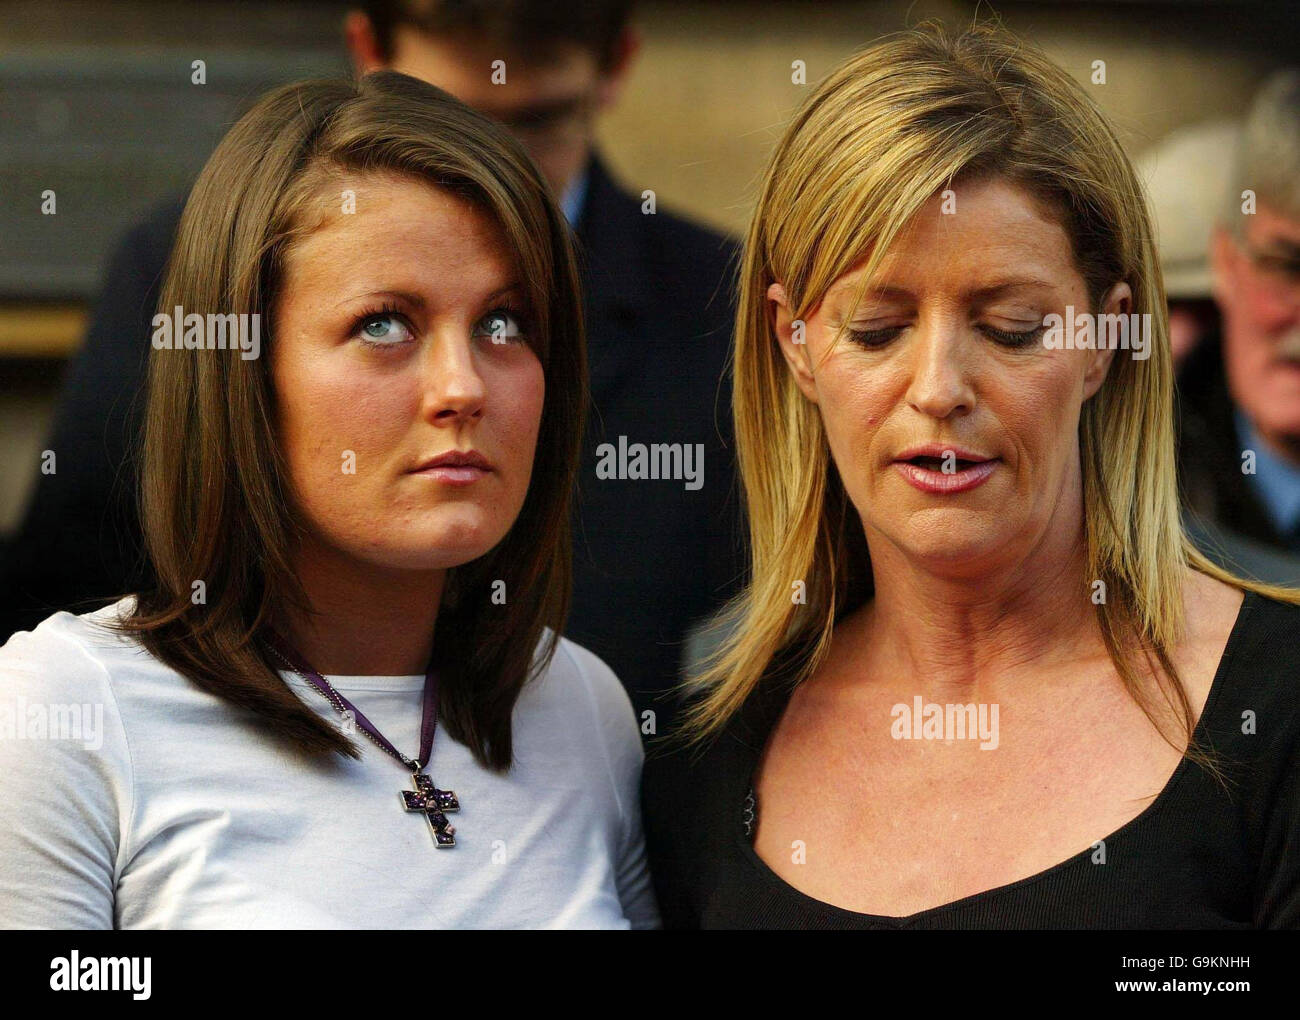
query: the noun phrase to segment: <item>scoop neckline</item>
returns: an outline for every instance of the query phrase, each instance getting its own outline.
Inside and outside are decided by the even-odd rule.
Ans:
[[[1166,782],[1149,805],[1130,820],[1077,853],[1031,875],[906,915],[890,915],[856,911],[816,898],[785,881],[760,857],[743,834],[743,825],[732,826],[732,837],[746,861],[754,868],[761,880],[781,893],[819,911],[852,921],[872,923],[883,927],[906,928],[926,919],[970,906],[982,900],[992,900],[1055,876],[1088,860],[1097,842],[1108,844],[1126,836],[1164,810],[1195,764],[1185,753]],[[1200,715],[1193,730],[1193,739],[1200,742],[1206,737],[1207,723],[1222,694],[1224,677],[1241,644],[1245,623],[1261,596],[1251,591],[1246,591],[1223,651]],[[747,778],[747,786],[740,800],[753,791],[755,774],[772,733],[788,700],[788,696],[767,726]]]

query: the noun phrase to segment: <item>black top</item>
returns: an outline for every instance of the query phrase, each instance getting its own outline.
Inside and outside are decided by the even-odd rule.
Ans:
[[[1144,811],[1105,839],[1106,864],[1094,865],[1092,848],[1030,877],[902,918],[859,913],[818,901],[786,884],[755,853],[749,839],[758,805],[752,801],[752,778],[768,737],[789,698],[789,685],[765,682],[700,757],[680,751],[650,755],[643,776],[643,804],[651,866],[666,927],[723,928],[1030,929],[1205,929],[1300,928],[1300,649],[1300,609],[1247,592],[1196,729],[1197,740],[1213,751],[1229,782],[1230,794],[1197,764],[1184,757],[1163,790]]]
[[[739,505],[735,492],[727,363],[734,306],[735,241],[662,210],[643,215],[640,198],[621,189],[594,154],[589,163],[586,195],[575,235],[584,288],[591,395],[574,519],[574,594],[567,635],[604,658],[628,688],[638,711],[655,704],[662,727],[671,723],[668,706],[654,697],[676,681],[686,631],[736,591],[743,567]],[[151,323],[183,204],[175,200],[128,234],[113,257],[86,341],[71,365],[49,446],[58,453],[58,473],[38,476],[31,503],[0,571],[0,645],[14,629],[29,629],[56,609],[88,610],[100,598],[117,598],[145,584],[133,463],[140,434]],[[618,444],[620,435],[630,444],[701,444],[704,455],[703,484],[689,489],[683,480],[601,479],[596,474],[600,444]]]

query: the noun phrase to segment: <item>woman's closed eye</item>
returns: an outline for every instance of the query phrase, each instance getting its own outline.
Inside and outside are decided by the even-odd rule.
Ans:
[[[899,325],[895,326],[864,328],[846,327],[845,331],[851,342],[861,347],[871,349],[885,346],[899,335],[906,327]]]
[[[1016,348],[1027,347],[1039,340],[1045,331],[1045,325],[1037,323],[1022,329],[1006,329],[987,324],[976,326],[979,330],[1001,346]],[[908,327],[900,325],[862,329],[850,327],[846,329],[846,334],[854,344],[869,349],[884,347],[900,335]]]
[[[987,335],[1003,346],[1017,348],[1030,346],[1041,338],[1047,328],[1044,323],[1024,323],[1024,328],[1006,329],[987,324],[978,327]]]

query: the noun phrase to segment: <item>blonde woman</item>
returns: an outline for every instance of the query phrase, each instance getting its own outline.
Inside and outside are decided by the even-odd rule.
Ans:
[[[353,82],[307,82],[271,92],[231,129],[200,176],[182,218],[152,342],[141,508],[155,584],[87,616],[59,613],[0,649],[0,716],[20,717],[26,739],[0,739],[0,926],[61,928],[644,927],[656,924],[637,803],[642,748],[627,694],[597,657],[559,637],[569,594],[569,498],[582,432],[585,380],[579,293],[567,225],[531,161],[502,129],[427,83],[388,71]]]
[[[1300,758],[1300,611],[1291,592],[1246,584],[1207,563],[1182,534],[1174,466],[1171,361],[1159,271],[1143,192],[1115,136],[1082,87],[1040,54],[993,29],[952,37],[928,27],[877,43],[829,75],[796,115],[769,164],[746,247],[737,325],[735,420],[753,544],[751,583],[722,626],[727,638],[696,684],[690,726],[647,764],[644,793],[652,868],[668,925],[904,928],[1240,928],[1300,926]],[[1088,346],[1084,321],[1122,314],[1131,331]]]

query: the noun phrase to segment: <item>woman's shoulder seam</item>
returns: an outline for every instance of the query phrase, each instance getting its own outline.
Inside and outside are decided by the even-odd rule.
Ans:
[[[120,880],[123,864],[129,857],[126,851],[134,825],[137,803],[134,754],[111,672],[102,660],[91,651],[84,636],[62,626],[58,627],[50,626],[43,636],[46,640],[54,639],[70,647],[96,669],[120,731],[127,762],[127,790],[128,804],[123,819],[114,868],[115,881]],[[74,621],[80,621],[80,617],[69,614]],[[56,619],[57,615],[46,622]]]

